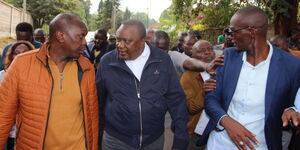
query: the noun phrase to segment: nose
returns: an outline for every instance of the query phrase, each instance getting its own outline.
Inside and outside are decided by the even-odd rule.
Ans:
[[[116,44],[117,48],[120,49],[124,48],[125,46],[123,41],[117,41]]]

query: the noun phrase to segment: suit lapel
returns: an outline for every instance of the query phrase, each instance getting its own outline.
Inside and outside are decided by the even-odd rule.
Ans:
[[[280,60],[280,56],[277,49],[274,46],[273,49],[273,56],[272,56],[270,64],[269,69],[267,80],[266,90],[265,95],[265,117],[266,119],[270,111],[271,103],[274,98],[275,93],[278,81],[280,80],[281,74],[280,68],[281,68]]]
[[[234,57],[229,58],[228,63],[229,64],[230,64],[226,70],[224,74],[224,82],[223,86],[227,87],[225,89],[224,87],[225,103],[225,109],[227,112],[230,103],[234,94],[237,84],[241,70],[243,62],[242,59],[243,53],[240,52],[240,53],[235,52],[233,56]]]

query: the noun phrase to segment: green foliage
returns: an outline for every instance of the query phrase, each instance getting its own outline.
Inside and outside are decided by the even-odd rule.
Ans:
[[[52,19],[57,15],[60,13],[68,12],[73,13],[78,15],[82,18],[84,19],[86,15],[84,10],[83,5],[79,0],[27,0],[27,10],[32,13],[31,14],[33,19],[33,23],[35,28],[39,28],[43,26],[45,24],[49,24]],[[22,7],[22,1],[20,0],[4,0],[12,4],[17,7]]]
[[[123,20],[127,20],[130,19],[130,18],[132,14],[128,8],[126,8],[123,16]]]
[[[290,17],[289,10],[294,8],[292,7],[294,6],[292,6],[285,0],[269,0],[266,4],[267,6],[273,10],[275,16],[279,14],[283,14],[287,17]]]
[[[222,29],[229,25],[231,17],[240,7],[241,6],[237,3],[233,3],[232,0],[223,0],[221,1],[216,1],[207,5],[199,5],[202,6],[202,7],[199,14],[201,18],[200,23],[204,25],[205,28],[199,30],[210,29]]]
[[[134,13],[131,15],[131,19],[133,19],[141,21],[145,26],[147,28],[151,25],[156,24],[154,23],[158,23],[153,19],[150,19],[148,15],[146,14],[148,13],[142,12],[137,12],[135,13]]]
[[[104,29],[108,31],[111,27],[112,21],[113,3],[112,0],[101,0],[99,4],[98,11],[98,18],[96,23],[98,28],[100,28]],[[117,11],[119,11],[119,8],[120,4],[119,0],[115,0],[115,6]]]
[[[98,18],[98,14],[91,14],[88,23],[89,21],[88,27],[89,31],[93,31],[97,30],[97,26],[96,22]]]

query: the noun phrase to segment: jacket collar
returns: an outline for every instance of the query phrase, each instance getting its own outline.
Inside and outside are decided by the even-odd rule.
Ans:
[[[37,59],[41,61],[46,68],[48,65],[48,58],[47,54],[49,45],[50,47],[50,42],[48,41],[46,42],[45,42],[39,50],[36,55]],[[76,60],[81,68],[83,72],[84,71],[88,70],[90,69],[90,65],[88,61],[85,60],[84,56],[80,55],[80,57]]]
[[[161,57],[163,56],[161,56],[159,51],[163,51],[159,49],[154,47],[150,44],[148,42],[144,43],[147,44],[149,46],[150,50],[150,55],[146,63],[144,68],[150,64],[156,62],[161,62],[163,58]],[[109,63],[109,65],[116,66],[120,67],[127,70],[129,69],[125,63],[125,61],[124,60],[119,58],[118,53],[118,51],[116,50],[113,52],[115,56],[114,57],[113,61]]]

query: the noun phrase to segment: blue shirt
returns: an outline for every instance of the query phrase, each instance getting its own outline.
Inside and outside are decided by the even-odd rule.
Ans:
[[[265,94],[267,82],[268,73],[271,59],[273,52],[273,48],[268,41],[270,48],[268,56],[266,60],[259,63],[258,65],[254,66],[247,62],[246,57],[246,52],[244,52],[243,57],[243,63],[238,81],[237,86],[227,112],[228,116],[229,116],[238,122],[251,132],[255,134],[258,141],[261,144],[258,146],[252,143],[256,150],[268,150],[265,138],[264,130],[265,122]],[[238,149],[234,144],[230,138],[225,130],[221,131],[222,132],[212,131],[209,137],[207,146],[207,150],[215,150],[219,149],[226,150],[236,150]]]

